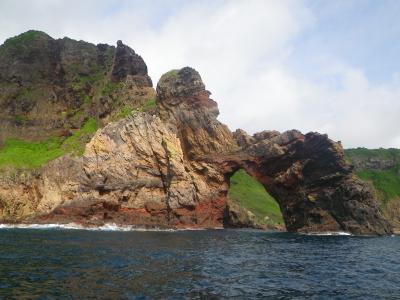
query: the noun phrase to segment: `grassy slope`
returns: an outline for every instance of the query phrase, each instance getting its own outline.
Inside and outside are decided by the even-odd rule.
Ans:
[[[357,175],[364,180],[372,183],[378,194],[383,206],[386,206],[387,203],[394,200],[400,200],[400,177],[398,173],[400,169],[400,149],[374,149],[359,148],[355,149],[351,149],[345,150],[346,158],[351,161],[355,159],[388,159],[395,160],[397,164],[394,168],[387,170],[361,170],[357,172]]]
[[[231,177],[230,181],[231,185],[228,194],[231,199],[250,211],[256,216],[258,221],[262,224],[283,224],[283,221],[279,206],[275,200],[266,191],[263,186],[250,176],[243,170],[239,170]],[[266,221],[265,217],[269,217]]]
[[[90,119],[85,122],[82,128],[76,131],[69,137],[65,138],[59,137],[55,137],[39,142],[29,142],[16,139],[9,139],[5,142],[5,146],[0,149],[0,169],[7,167],[26,168],[31,169],[42,165],[66,153],[72,153],[76,155],[79,155],[83,153],[85,143],[87,142],[89,137],[97,130],[97,123],[95,119]]]
[[[62,155],[63,152],[60,146],[61,143],[60,138],[51,138],[44,141],[32,143],[16,139],[9,139],[5,142],[5,146],[0,150],[0,168],[6,167],[29,168],[33,168],[41,165],[57,157]]]
[[[376,171],[377,170],[364,170],[356,173],[362,179],[366,181],[370,181],[378,192],[380,198],[384,205],[390,201],[396,199],[400,199],[400,177],[395,170]]]
[[[400,149],[391,148],[389,149],[384,149],[382,148],[378,149],[356,148],[352,149],[346,149],[345,152],[346,158],[347,156],[350,160],[353,158],[373,158],[390,159],[394,159],[400,162]]]
[[[384,213],[393,226],[395,231],[400,232],[400,149],[372,149],[359,148],[346,150],[345,151],[346,156],[349,161],[367,159],[381,159],[386,160],[390,159],[395,161],[395,166],[387,170],[370,170],[366,169],[357,171],[357,175],[363,180],[370,183],[373,186],[377,193],[376,193],[382,209]]]
[[[86,144],[91,136],[98,130],[98,124],[94,118],[89,118],[79,130],[74,131],[72,135],[66,138],[60,137],[54,137],[38,142],[32,142],[16,139],[9,139],[5,141],[5,145],[0,150],[0,170],[8,167],[33,169],[34,168],[39,167],[50,161],[67,153],[71,153],[77,155],[82,155]],[[140,111],[148,111],[155,108],[155,99],[150,99],[145,103],[136,109]],[[125,117],[133,112],[133,108],[127,107],[128,108],[123,108],[115,118],[117,120]],[[110,84],[106,88],[111,89]]]
[[[141,105],[137,106],[125,106],[121,108],[119,112],[112,117],[112,121],[117,121],[123,118],[125,118],[135,112],[135,111],[148,112],[155,109],[156,107],[156,102],[155,98],[151,98]]]

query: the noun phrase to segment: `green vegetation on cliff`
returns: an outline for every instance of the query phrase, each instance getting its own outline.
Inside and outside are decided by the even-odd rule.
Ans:
[[[84,148],[89,139],[98,129],[96,119],[90,118],[85,123],[82,128],[72,133],[72,135],[66,138],[60,137],[54,137],[38,142],[31,142],[15,139],[6,139],[4,147],[0,148],[0,169],[7,167],[24,168],[32,169],[31,168],[39,167],[56,158],[67,153],[71,153],[75,155],[79,155],[83,154]]]
[[[34,39],[42,36],[45,37],[49,37],[46,33],[39,31],[34,30],[30,30],[21,34],[7,39],[4,43],[0,48],[0,52],[4,51],[11,48],[18,49],[22,48],[23,46],[24,45],[30,42]]]
[[[122,83],[107,82],[104,86],[101,92],[103,96],[104,95],[108,95],[113,93],[117,91],[117,90],[122,88]]]
[[[358,148],[345,150],[346,159],[352,163],[355,167],[356,174],[363,180],[369,183],[376,192],[377,197],[380,202],[381,208],[386,216],[395,228],[400,228],[400,149],[374,149]]]
[[[277,224],[282,225],[284,224],[281,212],[279,206],[274,198],[270,196],[263,186],[243,170],[239,170],[231,177],[230,182],[231,185],[228,194],[229,198],[254,214],[260,224],[273,225]]]
[[[161,76],[160,81],[167,80],[171,78],[177,77],[178,73],[179,70],[175,69],[174,69],[172,70],[171,70],[167,72]]]
[[[93,118],[89,118],[84,124],[82,128],[76,131],[61,144],[61,148],[62,148],[64,152],[63,154],[67,153],[71,153],[78,156],[83,154],[85,147],[85,145],[89,140],[93,134],[97,131],[98,127],[97,121]]]
[[[16,139],[9,139],[5,141],[5,146],[0,151],[0,168],[6,167],[27,168],[32,168],[40,166],[51,160],[63,155],[63,151],[60,147],[60,138],[51,138],[40,142],[28,142]]]
[[[389,170],[364,170],[356,172],[358,176],[362,179],[366,181],[370,181],[378,192],[378,194],[383,204],[385,204],[390,201],[396,199],[400,199],[400,175],[393,169]]]
[[[400,199],[400,149],[390,148],[392,149],[375,149],[357,148],[355,149],[349,149],[345,150],[346,157],[355,167],[356,174],[363,180],[371,183],[377,192],[378,197],[384,207],[389,201]]]
[[[112,118],[113,122],[127,117],[135,111],[146,112],[150,112],[150,111],[155,109],[156,107],[156,103],[155,98],[151,98],[139,106],[135,105],[133,107],[129,105],[127,106],[122,107],[120,111]]]
[[[352,149],[346,149],[345,151],[346,159],[347,157],[350,161],[354,161],[356,159],[392,159],[400,163],[400,149],[391,148],[387,149],[380,148],[378,149],[356,148]]]

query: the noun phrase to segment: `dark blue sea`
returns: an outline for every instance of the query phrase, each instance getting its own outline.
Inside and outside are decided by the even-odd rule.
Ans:
[[[0,299],[400,299],[400,237],[313,236],[246,230],[223,230],[156,232],[140,232],[96,231],[53,229],[0,229]]]

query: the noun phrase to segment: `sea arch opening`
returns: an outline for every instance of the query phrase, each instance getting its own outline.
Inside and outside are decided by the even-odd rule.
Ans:
[[[229,178],[228,203],[234,206],[235,204],[248,211],[252,214],[256,224],[270,228],[285,230],[285,222],[278,202],[259,181],[246,172],[244,169],[240,168],[231,174]]]

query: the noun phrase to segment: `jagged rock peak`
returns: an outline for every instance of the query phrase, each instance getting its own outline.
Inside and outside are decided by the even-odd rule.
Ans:
[[[116,47],[105,44],[99,44],[96,46],[92,44],[81,40],[79,41],[65,37],[61,39],[55,39],[44,32],[33,30],[28,31],[6,40],[0,47],[0,82],[3,78],[8,81],[21,81],[21,83],[36,83],[40,82],[51,83],[55,81],[65,82],[66,79],[60,77],[68,77],[71,72],[78,71],[78,75],[90,76],[99,75],[94,73],[104,72],[104,74],[111,74],[111,81],[116,82],[124,81],[128,76],[132,76],[137,85],[142,86],[152,87],[152,82],[148,74],[147,66],[141,56],[137,54],[129,46],[125,45],[119,40]],[[111,67],[110,73],[107,68]],[[98,70],[102,68],[105,70]]]
[[[162,101],[169,98],[177,98],[190,97],[202,92],[206,91],[205,86],[202,80],[200,75],[197,71],[189,67],[185,67],[179,70],[172,70],[162,75],[157,85],[157,90],[158,100]],[[208,95],[211,94],[207,91]]]
[[[250,146],[256,142],[254,138],[254,137],[251,136],[247,134],[247,132],[241,129],[237,129],[233,134],[234,139],[235,139],[240,147],[245,148],[246,148]]]
[[[62,135],[71,130],[81,128],[86,120],[93,118],[99,121],[101,127],[108,122],[108,118],[112,118],[118,115],[121,109],[133,109],[154,98],[154,93],[151,80],[147,73],[147,67],[143,59],[127,46],[119,41],[117,47],[104,44],[95,45],[81,40],[75,40],[67,37],[56,39],[41,31],[30,30],[17,36],[7,39],[0,47],[0,144],[8,138],[15,138],[33,141],[43,140],[53,136]]]
[[[203,156],[211,153],[227,151],[238,147],[232,136],[232,134],[226,125],[220,123],[217,119],[219,112],[217,103],[210,98],[211,93],[206,89],[198,72],[190,67],[185,67],[179,70],[173,70],[163,75],[159,81],[157,87],[157,107],[160,118],[165,122],[176,128],[177,133],[185,150],[186,156],[190,158]]]
[[[136,54],[134,50],[128,46],[123,44],[122,40],[118,40],[114,62],[114,66],[111,77],[114,82],[120,81],[124,79],[129,75],[136,76],[141,79],[138,83],[143,86],[147,86],[151,87],[152,83],[151,79],[148,75],[147,65],[145,63],[143,59],[140,55]]]

